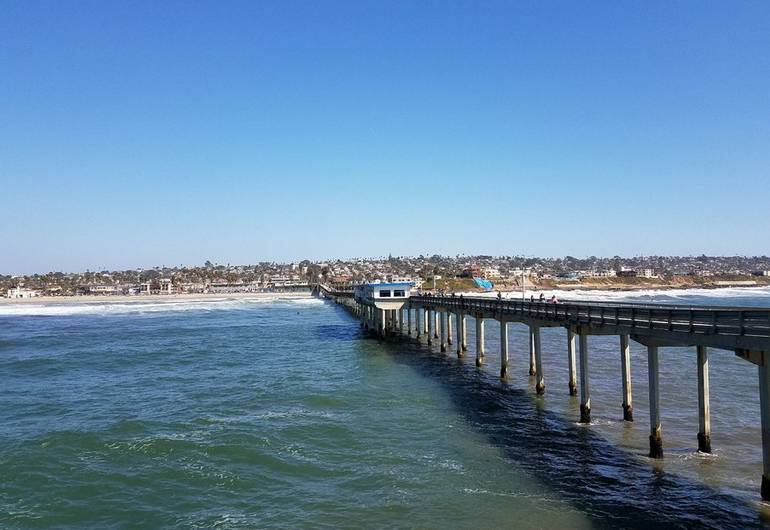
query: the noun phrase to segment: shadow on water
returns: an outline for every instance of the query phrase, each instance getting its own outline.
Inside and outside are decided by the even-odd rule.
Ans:
[[[761,519],[757,509],[743,500],[686,478],[657,469],[646,459],[623,451],[586,427],[542,408],[540,399],[527,392],[511,387],[488,374],[481,374],[468,362],[459,361],[453,354],[440,354],[412,340],[405,339],[397,342],[382,342],[381,347],[397,362],[409,366],[425,377],[440,383],[451,398],[456,410],[511,461],[583,512],[599,527],[647,528],[654,527],[691,527],[725,528],[768,527],[768,522]],[[353,332],[349,329],[344,338],[365,339],[363,332]]]

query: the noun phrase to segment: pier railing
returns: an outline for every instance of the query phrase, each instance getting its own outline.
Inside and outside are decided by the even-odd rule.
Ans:
[[[694,342],[692,335],[708,337],[710,345],[732,349],[751,349],[770,350],[770,310],[765,309],[689,306],[669,306],[658,304],[643,304],[584,302],[561,302],[555,303],[521,300],[478,297],[412,296],[409,301],[418,305],[471,313],[487,313],[496,318],[504,317],[513,320],[539,321],[545,325],[590,327],[601,333],[601,328],[624,328],[628,333],[648,336],[655,335],[674,344]]]

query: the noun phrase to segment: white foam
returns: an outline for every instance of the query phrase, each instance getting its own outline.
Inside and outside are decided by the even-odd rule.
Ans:
[[[739,304],[744,300],[752,305],[770,305],[770,286],[756,287],[691,288],[679,289],[601,290],[585,289],[563,290],[556,289],[550,290],[526,290],[523,297],[528,300],[532,295],[537,299],[542,292],[548,300],[552,295],[556,295],[559,300],[628,301],[663,303],[691,303],[695,300],[703,300],[707,299],[716,301],[720,299],[729,300]],[[521,291],[501,293],[504,299],[522,299]],[[482,293],[462,293],[465,296],[497,297],[497,291]]]
[[[159,301],[113,302],[106,301],[92,302],[54,302],[38,304],[27,303],[11,304],[0,304],[0,316],[65,316],[88,315],[104,315],[199,311],[215,311],[245,309],[255,305],[288,303],[307,306],[323,304],[322,300],[311,298],[285,299],[277,295],[273,297],[248,298],[238,299],[219,298],[202,300],[198,299]]]

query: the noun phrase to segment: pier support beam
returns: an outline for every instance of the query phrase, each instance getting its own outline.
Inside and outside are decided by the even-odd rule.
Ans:
[[[412,309],[408,307],[406,311],[407,313],[407,336],[411,336],[412,330]]]
[[[632,390],[630,351],[629,336],[625,334],[620,336],[621,362],[623,402],[622,404],[623,412],[623,417],[625,421],[633,421]]]
[[[438,339],[439,337],[439,318],[440,316],[439,311],[435,310],[433,312],[433,327],[434,333],[433,338]]]
[[[501,364],[500,375],[501,379],[505,379],[507,376],[509,355],[508,346],[508,331],[507,322],[503,319],[500,320],[500,352]]]
[[[579,333],[580,372],[580,395],[581,399],[580,408],[580,423],[590,423],[591,419],[591,405],[589,379],[588,358],[588,336],[584,333]]]
[[[461,331],[461,346],[462,352],[467,352],[467,315],[464,313],[460,313],[460,322],[458,323],[458,327]]]
[[[401,309],[397,310],[399,323],[399,331],[403,336],[404,330],[404,308],[402,307]]]
[[[426,310],[427,319],[427,323],[426,327],[427,333],[427,342],[430,346],[433,342],[433,338],[435,325],[435,320],[433,317],[434,310]]]
[[[649,458],[663,458],[660,412],[659,393],[659,375],[658,346],[648,346],[648,364],[649,386],[650,424],[650,449]]]
[[[533,335],[533,339],[535,357],[536,373],[536,391],[538,395],[543,395],[545,388],[544,377],[542,363],[542,353],[540,329],[538,325],[531,328]]]
[[[568,355],[569,383],[568,381],[569,389],[569,393],[572,397],[577,395],[576,373],[576,334],[570,329],[568,332]]]
[[[699,416],[698,451],[705,453],[711,453],[711,440],[710,435],[711,431],[710,418],[709,367],[708,351],[705,346],[697,346],[698,382]]]
[[[482,314],[477,314],[475,318],[476,328],[476,366],[481,367],[484,356],[484,320]]]
[[[446,313],[447,323],[447,333],[446,335],[447,339],[447,343],[450,347],[453,343],[452,336],[453,332],[452,321],[452,315],[451,311]]]
[[[384,338],[386,333],[386,315],[385,310],[381,309],[377,309],[378,329],[378,333],[381,338]]]
[[[440,322],[440,352],[447,352],[447,341],[446,339],[447,335],[446,331],[447,327],[446,325],[447,321],[447,315],[448,315],[445,311],[439,312]]]
[[[530,326],[529,329],[529,375],[532,376],[536,375],[535,345],[535,342],[533,326]]]
[[[760,403],[762,443],[763,453],[763,472],[761,484],[761,495],[763,500],[770,501],[770,366],[768,366],[770,360],[764,354],[763,365],[758,366]]]
[[[457,337],[456,344],[457,346],[456,351],[458,358],[463,357],[464,353],[463,344],[465,340],[463,336],[463,330],[464,328],[462,323],[464,319],[463,314],[458,312],[456,315],[456,331]]]
[[[420,313],[420,309],[418,306],[415,310],[416,330],[416,336],[419,340],[422,331],[421,326],[422,319]]]

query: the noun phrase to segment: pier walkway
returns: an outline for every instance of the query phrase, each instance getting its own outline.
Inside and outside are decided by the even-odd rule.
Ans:
[[[630,350],[631,339],[647,347],[650,432],[650,458],[663,458],[663,446],[661,426],[658,348],[663,347],[688,347],[696,349],[697,363],[699,418],[698,450],[711,453],[711,435],[708,348],[732,351],[741,358],[758,366],[763,457],[762,498],[770,501],[770,309],[581,301],[552,303],[473,296],[445,296],[413,295],[405,298],[399,309],[383,309],[371,300],[354,296],[352,292],[335,290],[320,285],[316,290],[320,295],[345,304],[361,321],[364,328],[380,337],[426,336],[428,344],[437,342],[442,352],[446,352],[454,343],[456,354],[461,357],[468,351],[466,318],[474,317],[476,329],[475,360],[479,367],[485,361],[484,321],[492,318],[500,323],[500,378],[508,376],[508,322],[523,323],[529,327],[529,375],[535,378],[537,394],[545,394],[540,331],[543,327],[560,327],[566,330],[569,394],[580,396],[580,423],[591,423],[591,414],[589,337],[593,335],[614,335],[619,337],[624,420],[633,421]]]

